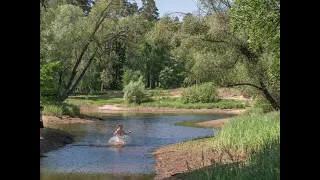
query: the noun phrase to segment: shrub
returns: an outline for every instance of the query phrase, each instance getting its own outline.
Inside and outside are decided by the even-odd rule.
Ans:
[[[181,99],[183,103],[199,103],[197,102],[206,103],[211,103],[216,102],[220,99],[219,98],[216,86],[212,83],[204,83],[204,84],[197,86],[197,85],[189,87],[183,90],[183,91],[181,94]]]
[[[125,101],[129,103],[134,103],[132,102],[139,104],[143,102],[147,102],[149,99],[146,94],[145,90],[145,86],[142,79],[142,76],[140,76],[139,80],[135,82],[133,81],[132,81],[127,85],[124,88],[123,93],[124,91],[124,95],[123,97]]]

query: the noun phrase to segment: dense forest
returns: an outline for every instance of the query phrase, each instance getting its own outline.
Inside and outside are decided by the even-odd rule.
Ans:
[[[94,92],[113,90],[122,90],[131,82],[142,81],[145,88],[150,89],[160,88],[167,89],[197,85],[209,82],[219,87],[236,87],[252,95],[263,96],[272,106],[276,110],[280,110],[280,0],[199,0],[198,13],[194,14],[173,13],[160,17],[154,0],[142,0],[141,8],[135,1],[119,0],[40,0],[40,99],[47,101],[63,101],[73,94],[78,93],[88,94]]]

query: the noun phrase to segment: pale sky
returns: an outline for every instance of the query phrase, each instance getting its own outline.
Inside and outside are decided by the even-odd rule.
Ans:
[[[164,15],[165,13],[178,12],[188,13],[188,12],[192,13],[196,11],[197,9],[197,4],[196,6],[197,0],[155,0],[156,5],[158,9],[159,15],[160,17]],[[141,6],[141,0],[131,0],[131,2],[136,1],[139,7]]]

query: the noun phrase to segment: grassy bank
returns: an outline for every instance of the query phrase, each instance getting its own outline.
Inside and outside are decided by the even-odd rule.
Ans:
[[[247,107],[246,101],[227,99],[222,99],[219,101],[215,103],[182,103],[180,98],[153,98],[151,102],[144,103],[140,104],[140,106],[145,107],[158,107],[156,108],[164,107],[169,108],[188,109],[216,109],[214,108],[221,109],[243,109]],[[135,104],[130,104],[127,106],[138,106]]]
[[[140,105],[133,103],[129,104],[124,101],[123,98],[113,98],[102,96],[79,96],[75,97],[71,97],[67,99],[67,103],[79,106],[93,107],[97,107],[109,104],[117,104],[123,107],[146,107],[167,108],[190,109],[216,109],[214,108],[221,109],[243,109],[249,106],[246,101],[240,100],[226,99],[222,99],[215,103],[182,103],[180,98],[176,98],[166,97],[163,98],[159,97],[152,97],[150,102],[142,103]]]
[[[146,93],[149,98],[149,102],[141,103],[140,105],[133,103],[130,104],[125,102],[123,98],[123,91],[109,91],[96,93],[89,95],[74,94],[62,103],[58,102],[44,101],[39,103],[45,107],[44,114],[47,115],[61,115],[80,116],[80,107],[84,107],[95,108],[100,107],[104,105],[113,105],[115,104],[120,107],[145,108],[161,108],[184,109],[244,109],[248,107],[249,103],[244,100],[226,99],[222,99],[217,102],[213,103],[183,103],[179,95],[183,88],[172,90],[147,90]]]
[[[161,156],[163,164],[162,170],[161,169],[161,164],[158,166],[160,171],[165,171],[171,168],[176,169],[180,166],[186,167],[186,163],[189,169],[189,173],[178,174],[170,179],[179,177],[186,179],[250,179],[280,179],[280,112],[272,112],[272,113],[241,116],[233,119],[223,126],[221,133],[213,137],[189,141],[175,144],[154,154],[163,153]],[[170,163],[165,163],[168,161],[173,162],[183,157],[190,157],[179,164],[175,164],[171,167]],[[181,168],[180,171],[181,172],[185,168]]]
[[[261,150],[264,146],[270,142],[280,142],[280,113],[273,112],[275,113],[271,113],[259,115],[252,115],[245,117],[240,117],[230,120],[229,123],[225,124],[221,132],[214,142],[216,147],[217,147],[221,150],[228,148],[229,149],[241,150],[246,152],[257,151]]]
[[[262,180],[280,180],[280,148],[278,142],[269,142],[263,145],[260,150],[254,153],[250,153],[247,161],[243,162],[234,162],[226,164],[222,162],[218,162],[213,164],[213,165],[184,174],[177,175],[176,177],[183,179],[187,179],[194,180],[198,179],[205,180],[213,180],[211,179],[220,180],[232,179],[255,180],[257,179]],[[170,179],[175,179],[173,178],[167,178]]]
[[[77,97],[69,97],[66,101],[66,103],[78,106],[93,107],[99,107],[104,105],[113,104],[125,104],[123,98],[112,98],[101,96],[95,96],[91,97],[87,96],[81,96]]]
[[[80,116],[80,108],[76,105],[67,103],[55,102],[40,102],[40,103],[44,108],[44,115],[55,115],[53,116],[61,115],[78,116]]]

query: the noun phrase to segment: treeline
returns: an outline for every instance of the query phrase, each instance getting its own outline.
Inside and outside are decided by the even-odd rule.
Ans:
[[[48,0],[41,2],[40,33],[40,98],[63,101],[70,95],[77,92],[86,93],[115,89],[122,89],[131,81],[137,81],[141,77],[146,88],[170,88],[185,87],[210,82],[221,87],[230,87],[237,86],[250,93],[264,96],[272,105],[276,109],[280,109],[280,1],[254,0],[237,0],[233,1],[225,0],[201,0],[198,15],[184,14],[181,18],[171,15],[160,17],[154,0],[143,0],[140,9],[135,2],[124,0],[100,0],[96,1],[84,0]]]

